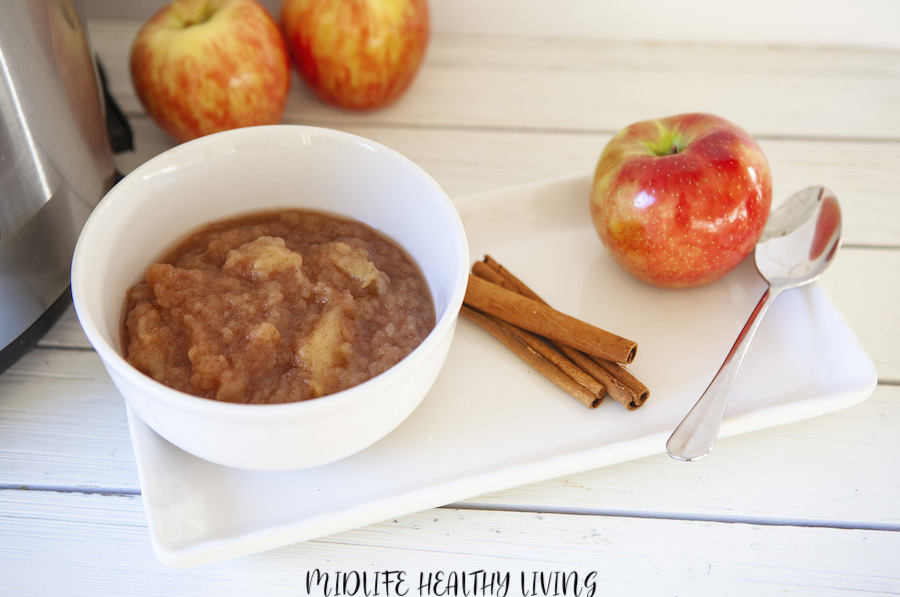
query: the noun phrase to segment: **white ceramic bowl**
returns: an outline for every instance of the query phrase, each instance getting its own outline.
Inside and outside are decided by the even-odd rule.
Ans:
[[[388,434],[418,406],[436,379],[449,349],[466,286],[469,259],[465,235],[459,216],[442,188],[418,166],[392,150],[366,139],[329,129],[287,125],[237,129],[204,137],[170,149],[131,172],[105,196],[84,226],[73,256],[72,297],[81,326],[131,410],[162,437],[189,453],[222,465],[255,470],[289,470],[325,464],[358,452]],[[233,215],[278,207],[303,207],[355,218],[388,235],[405,248],[422,269],[435,301],[436,326],[419,347],[388,371],[351,389],[313,400],[279,405],[254,405],[225,403],[193,396],[168,388],[139,372],[124,360],[119,340],[125,290],[142,277],[148,265],[176,241],[203,224]]]

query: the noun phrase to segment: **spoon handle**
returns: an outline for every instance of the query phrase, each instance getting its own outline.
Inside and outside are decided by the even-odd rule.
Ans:
[[[750,345],[752,339],[766,311],[782,289],[768,287],[738,336],[734,344],[717,373],[703,394],[673,433],[667,443],[667,450],[672,457],[678,460],[690,461],[699,459],[708,454],[716,441],[729,398],[743,359]]]

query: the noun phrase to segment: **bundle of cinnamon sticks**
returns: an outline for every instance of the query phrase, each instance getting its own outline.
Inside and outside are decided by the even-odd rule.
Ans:
[[[634,360],[637,350],[636,343],[555,310],[520,280],[487,254],[484,259],[473,265],[461,313],[484,328],[522,359],[558,386],[590,408],[596,408],[607,394],[630,410],[640,407],[649,396],[648,388],[623,367]]]

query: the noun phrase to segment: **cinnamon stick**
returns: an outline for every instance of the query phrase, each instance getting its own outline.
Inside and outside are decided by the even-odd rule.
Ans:
[[[596,403],[592,407],[597,406],[607,391],[605,386],[595,377],[587,373],[584,369],[573,362],[544,339],[530,332],[503,322],[497,322],[508,328],[511,333],[530,348],[552,363],[563,373],[567,375],[597,398]]]
[[[616,363],[599,359],[591,359],[609,375],[608,381],[601,375],[594,375],[598,380],[605,381],[605,385],[609,390],[610,395],[615,394],[614,399],[626,406],[629,410],[633,410],[641,406],[649,396],[649,390],[646,386],[624,367]]]
[[[489,269],[497,273],[506,283],[508,288],[534,300],[547,304],[547,302],[543,299],[528,286],[493,258],[489,255],[485,255],[482,263]]]
[[[509,290],[517,292],[524,295],[507,277],[503,275],[498,267],[494,267],[487,261],[488,257],[486,256],[484,261],[478,261],[473,264],[472,269],[473,275],[503,287]]]
[[[621,363],[628,363],[633,360],[637,349],[636,343],[591,325],[554,309],[545,303],[537,301],[470,274],[464,303],[478,310],[561,344],[565,344],[590,355]]]
[[[649,389],[621,365],[607,360],[588,356],[566,345],[556,345],[559,350],[588,374],[601,382],[610,396],[631,411],[639,407],[649,398]],[[523,282],[489,255],[485,255],[484,260],[473,265],[473,272],[477,275],[534,300],[546,304],[542,298]]]
[[[583,365],[578,363],[583,359],[590,359],[585,355],[565,345],[559,345],[521,328],[497,320],[501,325],[505,325],[513,335],[553,363],[562,371],[593,394],[597,396],[597,400],[589,406],[593,408],[599,405],[600,401],[606,393],[606,387],[599,379],[586,371]],[[512,285],[497,271],[483,262],[476,262],[473,266],[473,273],[479,277],[512,290]]]
[[[495,319],[464,305],[461,313],[479,325],[490,333],[514,353],[553,383],[590,408],[595,408],[600,404],[602,397],[592,392],[563,372],[553,363],[524,342],[511,331],[509,326],[503,324]]]
[[[526,345],[555,365],[564,373],[583,386],[590,392],[602,399],[606,392],[604,384],[595,376],[590,375],[583,367],[571,358],[573,351],[580,358],[589,358],[584,355],[566,346],[560,346],[545,339],[533,333],[488,315],[484,316],[494,319],[499,324],[507,328],[509,332]],[[479,272],[488,276],[489,272]]]
[[[611,375],[589,356],[577,350],[566,344],[552,342],[553,346],[586,376],[597,381],[604,388],[605,394],[611,386],[615,393],[614,398],[628,407],[633,401],[631,395],[622,394],[622,387]],[[474,275],[481,278],[528,297],[544,302],[537,294],[490,257],[486,256],[484,261],[474,262],[472,270]]]

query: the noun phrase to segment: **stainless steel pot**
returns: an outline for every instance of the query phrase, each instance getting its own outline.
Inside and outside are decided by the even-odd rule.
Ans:
[[[81,11],[71,0],[0,0],[2,12],[0,19],[0,350],[0,372],[8,366],[42,334],[59,312],[68,305],[70,264],[76,238],[93,207],[115,182],[116,173],[106,125],[106,110],[96,65],[90,48]]]

